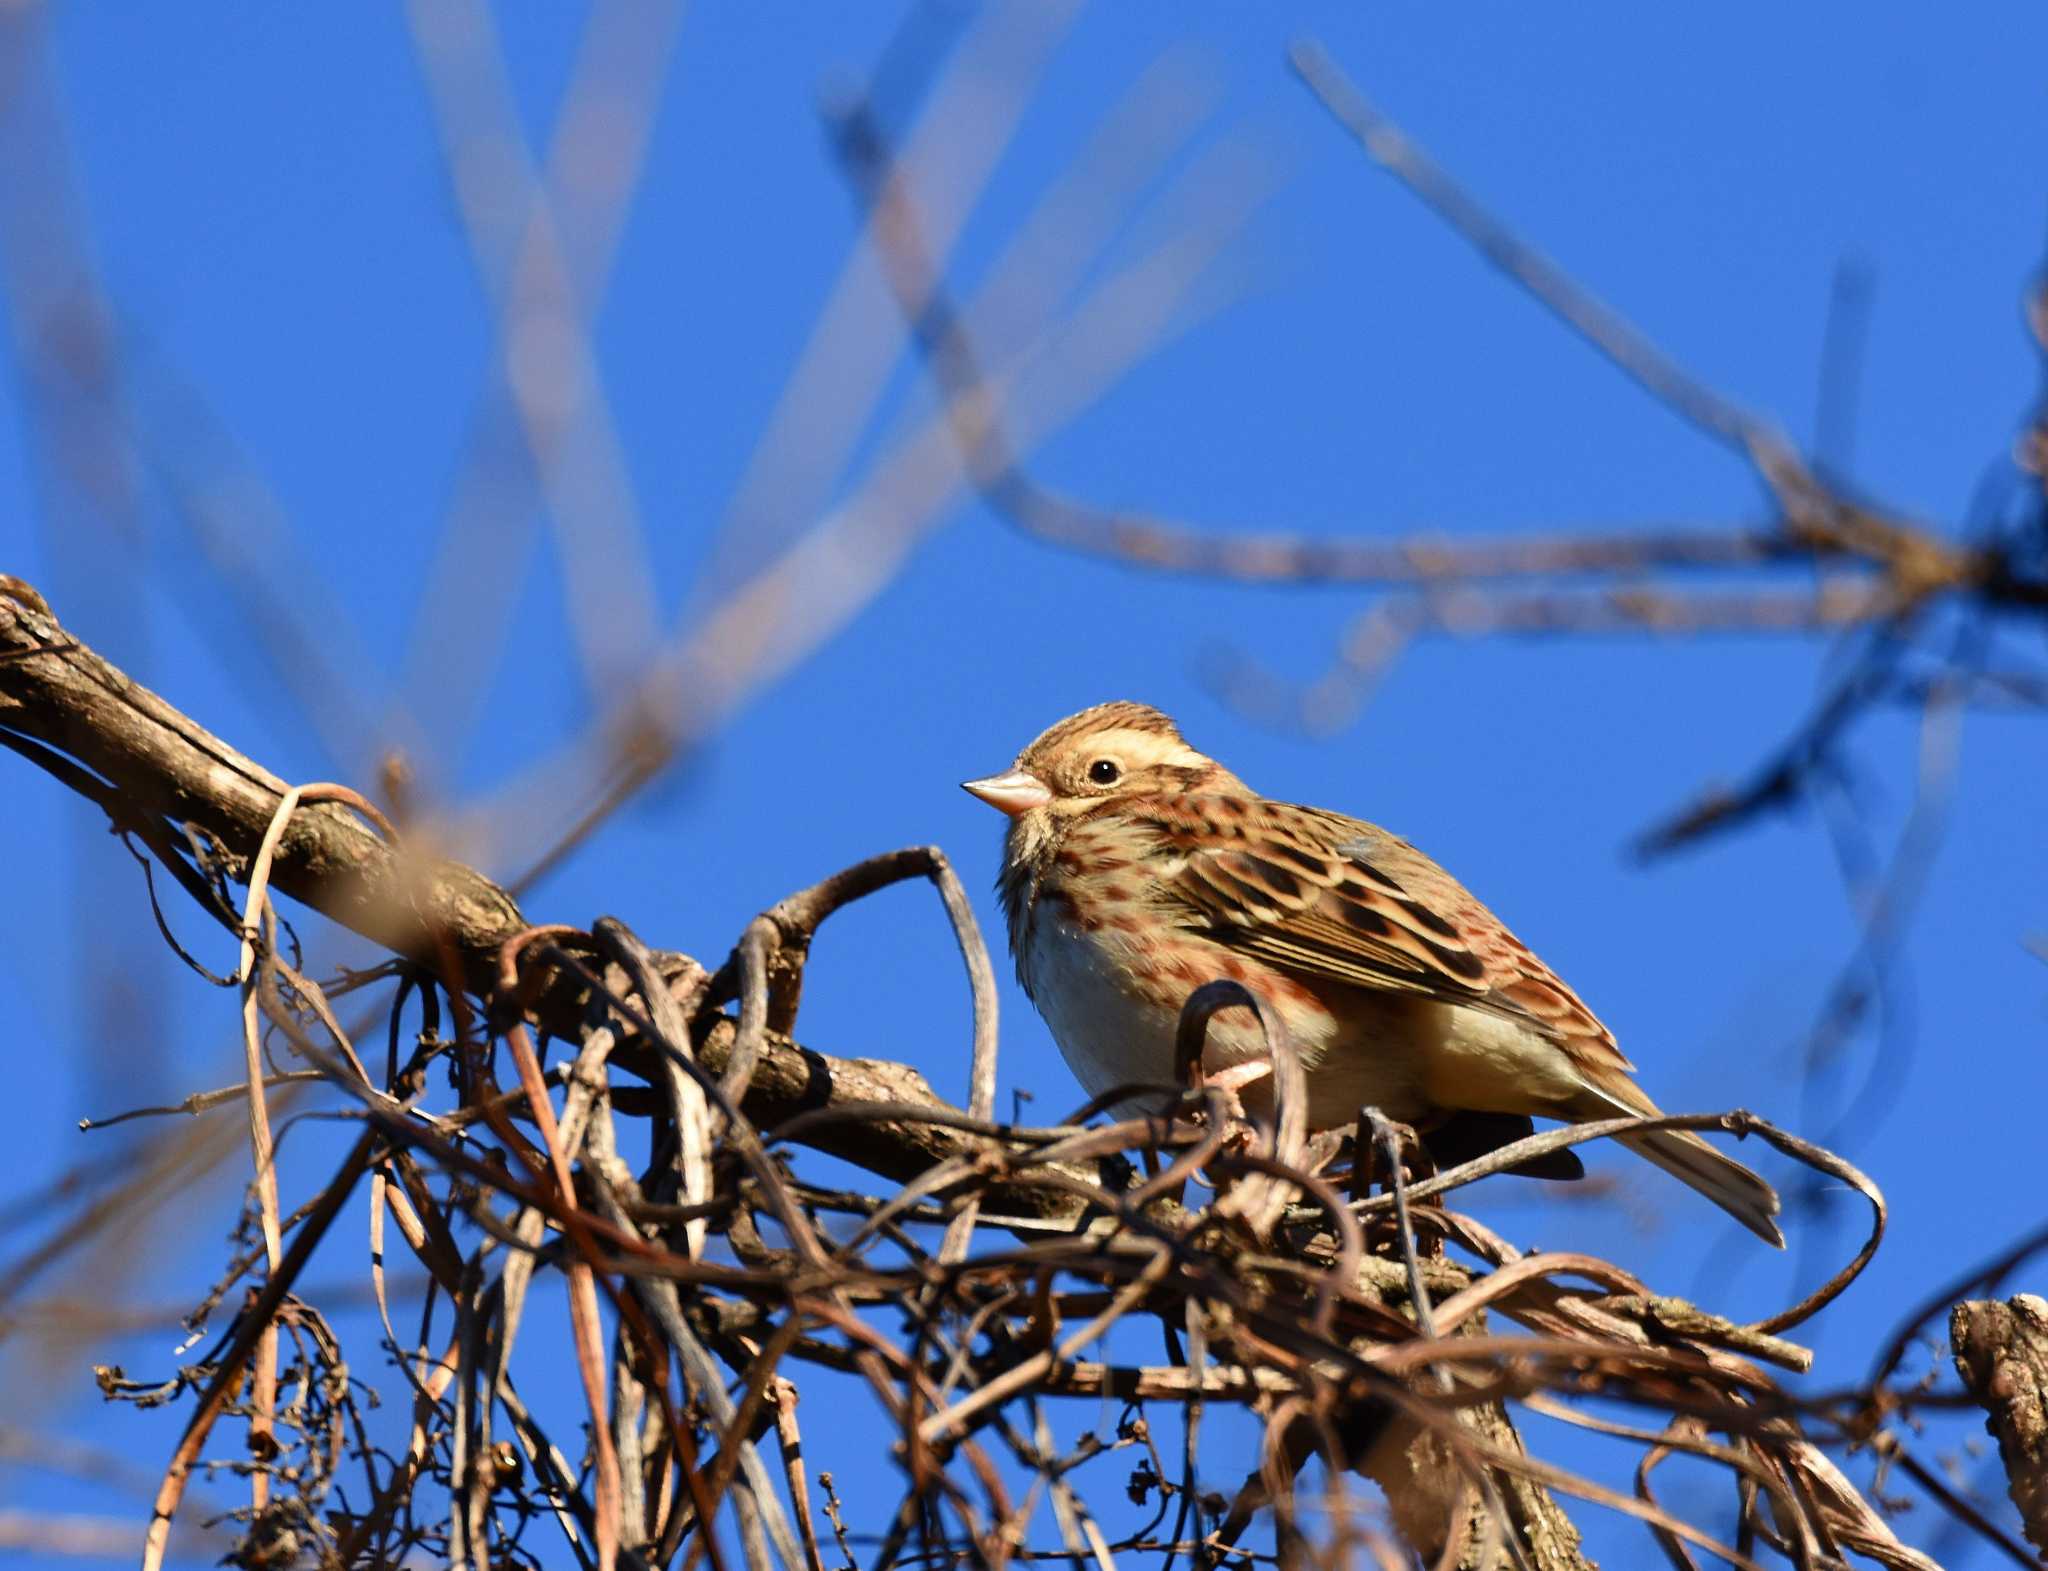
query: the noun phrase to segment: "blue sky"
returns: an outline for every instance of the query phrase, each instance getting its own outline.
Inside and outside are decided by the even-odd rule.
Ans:
[[[1372,539],[1738,525],[1764,516],[1749,472],[1625,382],[1367,163],[1285,69],[1287,44],[1311,35],[1465,185],[1710,384],[1812,440],[1831,283],[1846,262],[1868,279],[1870,307],[1847,471],[1859,488],[1948,528],[1967,517],[2039,385],[2018,302],[2042,255],[2045,13],[2030,5],[1655,8],[1591,2],[1571,7],[1094,6],[1065,27],[941,6],[929,35],[1015,69],[1046,58],[951,258],[952,286],[975,291],[1038,201],[1148,70],[1190,136],[1078,276],[1085,289],[1231,198],[1233,148],[1270,189],[1188,294],[1168,338],[1033,454],[1037,475],[1096,503],[1144,507],[1193,525]],[[1221,703],[1200,673],[1230,649],[1291,680],[1313,679],[1366,599],[1353,591],[1172,581],[1050,550],[968,502],[944,507],[870,604],[731,716],[525,902],[537,921],[622,916],[652,941],[717,960],[756,910],[865,854],[933,841],[958,864],[993,939],[997,822],[955,783],[997,769],[1045,723],[1102,698],[1147,699],[1264,791],[1366,816],[1416,840],[1467,882],[1588,998],[1668,1108],[1748,1107],[1818,1137],[1877,1066],[1885,1105],[1840,1142],[1890,1195],[1894,1230],[1872,1273],[1813,1329],[1823,1385],[1854,1381],[1908,1300],[2036,1221],[2045,969],[2022,940],[2048,929],[2038,803],[2045,732],[2024,716],[1965,719],[1952,810],[1905,961],[1917,1030],[1904,1057],[1860,1036],[1820,1093],[1802,1092],[1799,1043],[1856,934],[1821,820],[1801,811],[1645,870],[1624,855],[1629,837],[1712,780],[1738,778],[1808,711],[1829,652],[1806,638],[1427,642],[1398,664],[1354,722],[1326,738],[1280,732]],[[500,359],[493,314],[437,129],[434,89],[402,11],[92,4],[9,25],[12,57],[48,65],[83,248],[103,287],[120,365],[109,394],[136,501],[125,513],[68,485],[39,435],[19,313],[0,378],[0,563],[39,584],[76,632],[281,775],[371,783],[378,718],[407,707],[433,723],[413,755],[447,806],[485,801],[586,730],[611,688],[578,672],[562,564],[529,487],[482,513],[513,578],[512,620],[466,729],[438,680],[461,665],[476,573],[421,598]],[[836,502],[932,407],[884,297],[854,295],[853,323],[883,349],[876,412],[844,433],[851,461],[806,480],[821,448],[792,439],[749,493],[748,468],[856,241],[859,219],[818,124],[821,89],[866,78],[897,26],[895,6],[698,6],[661,47],[645,164],[592,315],[592,353],[641,536],[616,559],[665,627],[687,627]],[[53,785],[12,769],[0,842],[20,897],[0,911],[0,982],[15,1006],[18,1172],[34,1175],[80,1159],[77,1118],[233,1079],[232,1007],[159,953],[129,860]],[[1852,1244],[1852,1200],[1793,1224],[1826,1242],[1771,1259],[1653,1171],[1600,1151],[1627,1203],[1548,1209],[1514,1185],[1471,1201],[1522,1243],[1585,1246],[1739,1315],[1785,1302]],[[936,901],[904,888],[837,917],[819,944],[801,1034],[828,1052],[907,1058],[964,1095],[968,1012]],[[366,729],[340,733],[244,646],[254,627],[198,544],[179,497],[209,502],[232,557],[287,541],[291,595],[320,634]],[[509,7],[496,18],[511,109],[532,147],[547,139],[589,15],[570,5]],[[154,1470],[171,1444],[167,1422],[102,1409],[88,1380],[26,1369],[0,1345],[0,1379],[46,1404],[46,1424]],[[152,1304],[197,1296],[234,1202],[225,1179],[151,1229],[125,1290]],[[1056,1051],[1005,970],[1003,1080],[1046,1112],[1077,1100]],[[108,1045],[83,938],[87,919],[159,999],[143,1044]],[[1916,721],[1882,715],[1857,733],[1879,831],[1894,834],[1911,804]],[[141,1500],[0,1458],[0,1506],[141,1514]],[[45,246],[44,213],[25,197],[0,212],[15,257]],[[540,832],[525,819],[480,859],[510,877]],[[141,1368],[169,1362],[169,1333],[91,1350]],[[615,589],[595,632],[626,637],[638,591]],[[1636,1529],[1599,1522],[1594,1542],[1626,1564]],[[914,123],[922,99],[883,97],[892,128]],[[770,500],[727,531],[736,495]],[[1946,1564],[1993,1563],[1961,1543]]]

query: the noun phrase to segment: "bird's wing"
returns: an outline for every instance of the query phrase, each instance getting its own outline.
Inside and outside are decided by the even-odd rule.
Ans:
[[[1307,980],[1407,993],[1512,1018],[1560,1044],[1590,1080],[1640,1095],[1626,1077],[1632,1068],[1609,1032],[1570,989],[1452,876],[1411,845],[1363,821],[1287,804],[1197,798],[1177,804],[1188,816],[1182,833],[1167,835],[1186,860],[1166,895],[1178,919],[1216,942]]]

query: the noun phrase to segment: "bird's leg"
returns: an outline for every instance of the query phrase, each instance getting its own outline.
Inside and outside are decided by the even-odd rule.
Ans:
[[[1419,1127],[1396,1123],[1394,1127],[1401,1140],[1402,1157],[1407,1176],[1411,1183],[1418,1183],[1438,1176],[1439,1166]]]
[[[1205,1077],[1205,1084],[1234,1094],[1274,1072],[1271,1060],[1261,1059],[1242,1062]]]
[[[1352,1187],[1354,1198],[1363,1198],[1369,1194],[1376,1177],[1385,1193],[1393,1193],[1397,1182],[1405,1186],[1437,1175],[1432,1154],[1414,1126],[1393,1120],[1371,1108],[1362,1108],[1357,1123]],[[1442,1258],[1444,1242],[1436,1229],[1415,1229],[1415,1243],[1419,1257]],[[1385,1218],[1385,1228],[1392,1234],[1399,1227],[1390,1213]],[[1392,1165],[1383,1171],[1382,1156]]]
[[[1436,1175],[1436,1164],[1415,1127],[1386,1117],[1375,1109],[1361,1109],[1354,1133],[1354,1163],[1351,1188],[1353,1199],[1363,1199],[1370,1194],[1376,1179],[1384,1192],[1391,1192],[1393,1175],[1383,1170],[1382,1158],[1389,1155],[1400,1164],[1406,1182],[1412,1183]],[[1394,1137],[1390,1143],[1375,1137],[1374,1119]],[[1386,1151],[1387,1143],[1396,1147],[1392,1153]]]
[[[1202,1075],[1202,1085],[1223,1093],[1230,1120],[1248,1120],[1249,1116],[1242,1100],[1241,1090],[1272,1074],[1271,1060],[1254,1060],[1237,1063],[1215,1073]]]
[[[1434,1156],[1416,1128],[1405,1125],[1395,1125],[1402,1139],[1404,1162],[1410,1182],[1421,1182],[1438,1175],[1438,1168]],[[1441,1229],[1432,1228],[1417,1232],[1418,1253],[1425,1259],[1443,1259],[1445,1254],[1445,1240]],[[1440,1209],[1442,1203],[1440,1199],[1417,1203],[1433,1210]]]

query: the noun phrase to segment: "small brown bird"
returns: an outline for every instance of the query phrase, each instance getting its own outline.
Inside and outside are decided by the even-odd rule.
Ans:
[[[1319,809],[1270,801],[1186,743],[1169,717],[1145,705],[1115,701],[1077,713],[1036,738],[1007,773],[966,783],[964,788],[1010,817],[999,885],[1020,982],[1044,1017],[1070,1066],[1092,1095],[1132,1082],[1171,1083],[1176,1025],[1185,998],[1203,982],[1228,977],[1259,993],[1282,1014],[1307,1073],[1312,1128],[1348,1126],[1366,1104],[1419,1129],[1450,1132],[1466,1154],[1530,1129],[1529,1115],[1580,1122],[1659,1111],[1629,1077],[1633,1067],[1586,1005],[1461,884],[1415,847],[1372,824]],[[1687,1131],[1620,1136],[1624,1144],[1705,1195],[1766,1241],[1782,1248],[1776,1192],[1761,1178]],[[1242,1009],[1221,1012],[1211,1025],[1204,1067],[1218,1073],[1265,1058],[1264,1035]],[[1541,1177],[1576,1172],[1576,1163],[1536,1168]]]

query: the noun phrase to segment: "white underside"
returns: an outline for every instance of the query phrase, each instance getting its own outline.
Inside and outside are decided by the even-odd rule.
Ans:
[[[1319,1128],[1350,1124],[1361,1106],[1374,1105],[1394,1119],[1417,1123],[1448,1109],[1557,1115],[1589,1089],[1565,1053],[1547,1038],[1496,1014],[1399,995],[1360,993],[1341,1026],[1320,1012],[1290,1011],[1295,1046],[1309,1075],[1311,1126]],[[1071,1069],[1091,1096],[1134,1081],[1172,1085],[1178,1010],[1154,1009],[1126,992],[1125,936],[1089,934],[1041,914],[1024,960],[1029,990]],[[1267,1055],[1263,1032],[1244,1010],[1223,1011],[1211,1023],[1203,1063],[1212,1072]],[[1263,1082],[1245,1096],[1255,1106],[1265,1091]]]

